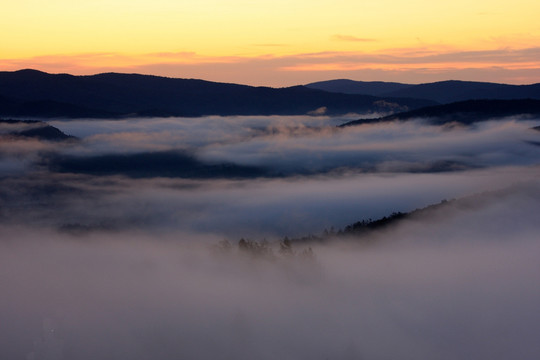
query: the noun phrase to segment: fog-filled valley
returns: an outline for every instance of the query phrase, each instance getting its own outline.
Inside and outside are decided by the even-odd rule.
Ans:
[[[8,121],[0,124],[0,325],[0,357],[7,359],[444,359],[536,359],[540,353],[539,277],[540,147],[540,119],[505,118],[468,125],[453,123],[434,125],[421,119],[373,123],[343,128],[336,127],[356,117],[352,115],[338,118],[323,116],[274,116],[53,120],[46,123],[73,137],[50,140],[22,133],[41,124]],[[358,221],[379,219],[397,212],[407,213],[436,204],[440,204],[367,234],[340,236],[338,231]],[[265,248],[257,253],[238,245],[241,238]],[[294,241],[312,234],[315,241]]]

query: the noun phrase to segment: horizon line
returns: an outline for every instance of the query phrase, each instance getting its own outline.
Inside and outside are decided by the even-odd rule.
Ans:
[[[527,86],[540,84],[540,82],[513,84],[504,82],[486,81],[468,80],[453,78],[442,80],[426,82],[408,82],[377,80],[359,80],[351,78],[330,78],[322,80],[316,80],[305,83],[298,83],[294,85],[284,86],[253,85],[237,82],[213,80],[196,77],[183,77],[162,75],[153,73],[112,71],[96,72],[83,73],[79,74],[66,72],[53,72],[29,67],[15,70],[0,70],[0,73],[14,73],[28,71],[36,72],[49,75],[67,75],[75,77],[88,77],[108,74],[131,75],[135,75],[162,78],[167,79],[190,80],[197,80],[216,83],[232,84],[252,87],[285,88],[299,86],[304,86],[317,83],[333,81],[349,81],[367,83],[394,83],[413,86],[449,82],[461,82],[478,83],[493,84],[513,86]]]

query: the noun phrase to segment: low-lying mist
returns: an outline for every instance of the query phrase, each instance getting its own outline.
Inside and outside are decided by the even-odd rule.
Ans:
[[[62,154],[85,156],[109,154],[128,154],[176,150],[186,152],[207,163],[230,163],[246,166],[255,166],[268,169],[271,174],[294,175],[303,175],[347,169],[353,169],[372,172],[421,172],[459,170],[478,167],[531,164],[536,164],[540,150],[533,142],[538,141],[539,133],[531,129],[538,121],[522,121],[510,119],[503,121],[489,121],[467,126],[455,124],[436,126],[417,121],[367,124],[344,129],[335,127],[342,119],[319,117],[234,117],[228,118],[211,117],[196,119],[146,119],[142,120],[51,122],[71,135],[84,137],[81,145],[62,150]]]
[[[5,359],[418,359],[537,359],[540,354],[539,271],[540,156],[538,121],[500,120],[465,127],[457,125],[435,126],[418,121],[374,124],[339,129],[334,126],[348,119],[317,117],[215,117],[195,119],[165,119],[58,121],[50,123],[80,141],[50,142],[36,139],[0,138],[0,358]],[[341,229],[354,222],[412,210],[455,198],[433,209],[361,237],[330,236],[323,241],[292,243],[293,253],[280,251],[279,240]],[[173,153],[182,154],[168,159],[171,167],[192,166],[188,177],[185,172],[165,172],[142,161]],[[240,237],[266,245],[268,251],[258,256],[238,246]],[[99,169],[99,159],[122,161],[122,165],[109,163],[107,172],[89,171],[76,162],[92,161]],[[236,167],[262,169],[254,173],[216,172]],[[71,166],[60,167],[57,159],[69,159]]]
[[[406,212],[448,199],[534,180],[538,177],[538,167],[506,167],[495,169],[445,173],[413,174],[354,174],[335,176],[300,177],[281,179],[255,179],[249,180],[133,179],[118,177],[101,177],[77,175],[61,175],[37,174],[33,176],[0,179],[2,205],[0,216],[4,222],[38,228],[77,228],[122,230],[126,228],[150,233],[187,232],[231,238],[249,237],[274,239],[286,236],[297,236],[321,232],[332,227],[338,228],[363,219],[376,219],[397,211]]]
[[[190,238],[176,239],[173,234],[152,236],[128,230],[87,234],[82,237],[3,225],[0,258],[0,280],[4,290],[0,302],[0,353],[5,359],[166,359],[170,358],[237,359],[392,359],[454,359],[458,358],[503,359],[516,356],[522,359],[536,359],[540,350],[537,338],[540,328],[537,307],[540,297],[537,255],[540,249],[537,215],[540,192],[538,184],[529,184],[483,203],[471,210],[448,206],[425,218],[411,220],[377,235],[375,244],[366,246],[354,240],[310,244],[314,257],[275,254],[274,258],[254,257],[239,250],[234,242],[230,250],[215,247],[216,239]],[[293,245],[298,255],[304,245]]]
[[[533,143],[539,140],[540,133],[530,128],[539,122],[511,120],[486,122],[472,126],[432,126],[420,122],[371,124],[338,129],[333,125],[345,120],[321,117],[210,117],[197,119],[153,119],[64,121],[51,123],[69,134],[81,137],[79,142],[56,143],[34,140],[4,140],[0,149],[0,170],[6,175],[0,179],[1,215],[8,221],[36,227],[106,229],[133,228],[153,233],[176,231],[212,234],[221,237],[242,237],[271,238],[318,233],[329,227],[342,227],[358,220],[381,217],[396,211],[407,212],[439,201],[503,187],[537,178],[540,147]]]

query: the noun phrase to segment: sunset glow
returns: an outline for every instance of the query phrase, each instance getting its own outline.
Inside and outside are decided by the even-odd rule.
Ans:
[[[3,3],[0,31],[4,34],[0,51],[0,69],[9,71],[24,68],[32,68],[55,73],[91,74],[108,71],[141,73],[261,85],[282,86],[334,78],[397,81],[414,83],[450,79],[527,83],[540,82],[540,23],[536,20],[540,10],[540,3],[534,0],[498,1],[471,1],[436,2],[424,0],[413,0],[405,3],[393,0],[363,1],[341,0],[283,1],[203,0],[195,2],[167,0],[109,0],[53,0],[47,1],[25,0]]]

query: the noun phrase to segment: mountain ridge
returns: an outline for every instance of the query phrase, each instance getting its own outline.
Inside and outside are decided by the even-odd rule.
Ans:
[[[373,82],[357,81],[345,79],[339,79],[305,84],[306,87],[320,90],[346,93],[351,94],[360,94],[381,96],[425,99],[437,102],[443,104],[461,101],[477,99],[496,99],[505,100],[531,98],[532,99],[540,99],[540,83],[536,83],[525,85],[516,85],[488,82],[481,82],[457,80],[448,80],[429,83],[415,84],[411,84],[387,82]]]
[[[391,112],[393,107],[412,109],[432,104],[430,100],[402,99],[364,95],[331,93],[305,87],[301,85],[282,88],[259,87],[194,79],[169,78],[152,75],[113,73],[89,75],[52,74],[30,69],[25,69],[13,72],[0,72],[0,116],[38,116],[28,104],[39,102],[50,102],[52,109],[42,109],[43,117],[74,117],[178,116],[193,117],[211,115],[303,115],[312,113],[333,115],[351,113],[380,112]]]
[[[34,139],[58,142],[68,140],[77,140],[76,137],[66,134],[57,128],[45,122],[36,120],[24,120],[4,119],[0,119],[0,139],[8,138],[19,139],[29,138]]]
[[[497,100],[483,99],[478,100],[469,100],[440,105],[426,107],[409,111],[397,113],[377,118],[369,118],[350,121],[339,125],[339,127],[345,127],[372,123],[394,121],[405,121],[413,119],[422,119],[427,120],[430,124],[440,125],[453,122],[468,125],[477,122],[513,116],[536,116],[540,115],[540,100],[531,99]]]

